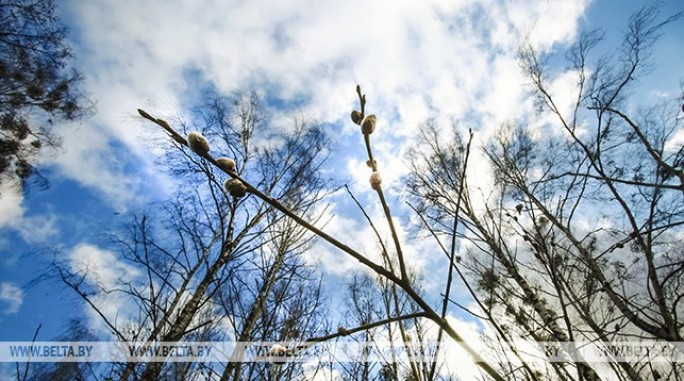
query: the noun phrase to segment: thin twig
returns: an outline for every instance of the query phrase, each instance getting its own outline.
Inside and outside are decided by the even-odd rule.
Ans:
[[[31,355],[32,351],[28,352],[28,357],[26,362],[24,371],[22,379],[24,381],[28,380],[27,379],[29,368],[30,363],[31,359]],[[31,343],[34,344],[36,340],[40,330],[43,324],[39,324],[36,329],[33,336]]]
[[[383,240],[380,234],[372,220],[366,211],[355,196],[353,194],[346,184],[344,186],[346,191],[359,209],[362,213],[366,219],[374,233],[381,247],[381,249],[385,256],[388,256],[388,252]],[[392,269],[391,262],[388,262],[388,265],[391,271]]]
[[[470,149],[473,136],[472,130],[469,129],[469,138],[466,147],[464,161],[459,182],[458,194],[456,202],[456,208],[454,214],[454,219],[453,223],[451,245],[449,255],[449,264],[447,280],[442,306],[441,314],[441,318],[445,320],[448,309],[453,278],[453,272],[455,265],[455,257],[457,240],[456,240],[458,228],[459,214],[460,206],[465,184],[465,179],[470,153]],[[440,328],[437,338],[436,354],[439,352],[441,345],[440,345],[443,335],[443,330]],[[429,379],[433,379],[436,368],[436,359],[431,365],[430,374]]]
[[[249,192],[293,220],[301,226],[315,234],[332,245],[356,259],[379,275],[400,286],[407,294],[424,312],[424,316],[434,322],[441,328],[471,356],[475,364],[494,379],[498,381],[506,381],[479,353],[466,343],[462,336],[456,332],[450,324],[438,314],[431,307],[412,287],[406,276],[398,277],[390,271],[370,260],[358,252],[310,223],[290,210],[278,201],[260,191],[234,172],[228,171],[218,164],[211,154],[206,152],[197,154],[233,178],[239,180],[248,188]],[[140,115],[158,125],[168,132],[177,143],[187,147],[187,141],[183,138],[164,121],[153,117],[143,110],[139,109]],[[393,237],[398,244],[398,236],[393,228]],[[365,96],[362,96],[362,106],[365,105]],[[391,230],[393,225],[390,215],[389,220]],[[399,260],[403,262],[403,257]]]
[[[399,264],[401,279],[408,284],[410,282],[408,276],[401,244],[392,217],[391,212],[384,195],[381,184],[375,188],[381,203],[393,240]],[[370,142],[370,133],[364,133],[364,141],[366,148],[369,161],[368,161],[373,173],[378,172],[377,163],[374,159]],[[360,106],[362,110],[362,115],[365,115],[365,109],[366,99],[365,94],[361,94],[360,86],[357,86],[357,93],[359,97]]]

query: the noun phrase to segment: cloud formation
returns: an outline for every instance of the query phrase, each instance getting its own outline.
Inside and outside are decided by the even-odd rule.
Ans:
[[[112,0],[95,2],[68,2],[65,11],[74,24],[72,31],[78,40],[76,65],[87,75],[86,87],[98,104],[98,113],[68,140],[68,155],[56,162],[67,176],[76,178],[121,202],[136,193],[138,184],[121,172],[117,158],[104,153],[116,154],[107,145],[108,139],[120,139],[132,153],[140,158],[149,147],[140,144],[143,130],[133,116],[139,106],[161,115],[174,115],[189,106],[188,94],[195,94],[198,81],[214,84],[219,91],[254,90],[301,109],[304,115],[323,122],[344,122],[343,130],[349,133],[355,127],[345,120],[355,101],[353,87],[360,82],[369,96],[371,111],[380,115],[381,141],[409,136],[419,123],[433,116],[455,116],[460,119],[475,111],[497,122],[519,113],[522,93],[515,55],[518,44],[525,36],[544,49],[571,40],[576,34],[578,21],[589,1],[427,1],[418,3],[407,1],[349,1],[345,2],[304,0],[273,4],[265,1],[241,2],[210,1],[200,4],[187,0],[176,0],[163,3],[129,3]],[[396,144],[386,148],[396,157]],[[137,163],[142,169],[151,164]]]
[[[488,0],[484,1],[350,1],[344,2],[303,0],[274,4],[266,1],[236,2],[211,1],[200,4],[187,0],[134,4],[112,0],[85,3],[73,1],[62,4],[76,41],[77,66],[85,73],[87,91],[97,103],[97,113],[82,125],[65,130],[65,153],[53,161],[61,173],[99,191],[115,207],[122,208],[140,195],[141,186],[159,181],[149,150],[150,133],[134,115],[139,106],[158,115],[174,116],[187,111],[201,84],[212,83],[220,93],[252,89],[279,103],[284,115],[296,108],[306,117],[336,125],[338,137],[358,140],[361,153],[361,138],[347,116],[356,104],[354,86],[359,82],[369,97],[369,112],[379,114],[378,131],[373,137],[385,184],[389,187],[403,172],[400,157],[414,130],[428,118],[467,120],[478,114],[475,128],[483,130],[527,111],[522,101],[525,95],[516,59],[517,47],[525,37],[543,49],[573,40],[577,33],[577,24],[589,0],[542,2]],[[348,164],[348,175],[365,185],[368,174],[354,168],[358,155]],[[121,141],[124,147],[112,148],[111,141]],[[276,123],[284,119],[275,114]]]
[[[56,226],[57,217],[50,213],[45,211],[38,215],[26,216],[26,209],[24,205],[24,198],[20,187],[10,182],[4,182],[0,187],[0,229],[9,229],[18,233],[24,241],[34,244],[37,243],[43,243],[47,239],[54,236],[58,233]]]
[[[5,304],[5,308],[3,312],[6,314],[14,314],[18,312],[24,301],[24,297],[23,290],[19,287],[11,283],[7,282],[0,282],[0,303]]]
[[[90,244],[83,243],[76,246],[68,255],[68,264],[70,271],[81,279],[87,286],[92,288],[93,292],[89,297],[91,301],[101,314],[111,322],[121,319],[125,321],[127,317],[127,312],[131,307],[130,299],[116,291],[125,285],[134,281],[140,274],[136,268],[118,259],[114,253]],[[105,328],[102,317],[94,310],[88,307],[87,311],[91,328],[100,330]]]

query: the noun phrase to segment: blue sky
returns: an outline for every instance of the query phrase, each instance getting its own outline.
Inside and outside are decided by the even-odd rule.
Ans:
[[[56,336],[70,318],[89,316],[84,305],[57,280],[34,281],[48,270],[54,255],[63,260],[85,252],[97,254],[108,230],[119,229],[130,215],[169,195],[174,181],[156,168],[156,139],[164,136],[135,116],[138,107],[163,116],[187,115],[201,87],[210,86],[226,94],[240,90],[255,91],[271,102],[272,125],[283,126],[295,113],[327,125],[340,139],[330,165],[363,201],[370,203],[362,139],[347,116],[355,105],[354,85],[360,83],[368,95],[370,111],[380,116],[376,147],[383,178],[397,198],[404,167],[399,158],[420,123],[432,116],[443,122],[453,118],[475,127],[479,144],[501,123],[533,111],[514,53],[524,36],[545,51],[560,49],[575,40],[579,31],[600,26],[608,30],[608,47],[625,27],[629,13],[647,2],[614,0],[576,1],[557,0],[361,1],[205,1],[179,0],[138,2],[114,0],[58,0],[60,14],[69,27],[76,58],[72,64],[85,74],[84,89],[96,103],[96,113],[87,119],[55,128],[64,140],[63,150],[40,158],[52,188],[21,194],[3,188],[0,208],[0,340],[29,340],[40,323],[42,340]],[[678,96],[684,76],[684,22],[669,25],[654,55],[659,68],[638,89],[644,100]],[[340,198],[336,217],[326,229],[359,248],[372,248],[373,240],[369,230]],[[319,246],[321,270],[339,278],[358,267],[354,260],[340,260],[330,247]],[[410,260],[427,271],[434,264],[419,241],[408,246]],[[664,15],[684,9],[680,0],[665,2]],[[571,87],[560,80],[553,89],[561,93]],[[368,206],[372,215],[380,216],[379,206]]]

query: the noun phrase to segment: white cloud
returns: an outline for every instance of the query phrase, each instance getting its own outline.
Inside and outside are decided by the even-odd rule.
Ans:
[[[76,246],[67,256],[68,265],[71,272],[79,278],[93,290],[88,297],[98,311],[97,313],[91,305],[84,305],[90,328],[104,332],[108,332],[103,317],[113,324],[124,334],[130,334],[129,329],[140,330],[140,318],[139,301],[128,292],[130,287],[134,288],[142,297],[149,296],[148,284],[141,278],[142,274],[140,268],[126,262],[112,252],[87,243],[83,243]],[[213,310],[217,307],[207,302],[195,316],[192,324],[197,325],[205,322],[205,313],[209,313],[213,316],[219,314]],[[227,335],[234,335],[228,321],[224,320],[218,323]],[[192,296],[192,290],[185,290],[179,301],[179,305],[184,305]],[[170,319],[174,319],[181,309],[177,309],[171,312]],[[155,284],[155,288],[159,289],[159,285]]]
[[[327,242],[318,239],[315,250],[308,251],[304,254],[311,263],[318,263],[323,271],[334,275],[343,276],[349,273],[363,268],[363,265],[349,255],[337,249]],[[339,216],[332,217],[326,225],[323,230],[334,237],[340,238],[344,241],[353,241],[354,243],[348,242],[354,249],[358,250],[361,246],[356,244],[358,236],[357,232],[365,227],[360,225],[356,220]]]
[[[57,217],[48,211],[43,211],[42,214],[34,216],[25,216],[24,197],[19,186],[9,181],[5,181],[0,186],[0,229],[10,229],[16,231],[27,243],[40,243],[44,242],[49,238],[55,236],[58,232],[56,226]]]
[[[355,105],[354,84],[361,83],[369,97],[369,111],[380,115],[379,133],[374,138],[378,145],[386,143],[389,152],[397,157],[397,137],[409,137],[425,117],[454,115],[459,118],[474,110],[489,115],[494,124],[514,115],[522,94],[515,56],[518,43],[526,36],[543,48],[575,37],[577,23],[588,1],[529,2],[525,1],[430,1],[419,3],[409,1],[357,0],[343,2],[303,0],[274,4],[263,0],[243,3],[213,1],[199,6],[190,0],[136,4],[109,0],[94,2],[69,1],[61,6],[74,22],[72,31],[78,34],[76,66],[86,74],[85,87],[97,104],[97,113],[80,126],[64,128],[66,153],[52,161],[63,174],[99,191],[119,209],[140,194],[141,181],[121,168],[137,156],[136,167],[149,178],[145,182],[158,181],[149,152],[149,134],[134,117],[139,106],[157,115],[174,115],[188,105],[181,102],[196,91],[196,79],[211,82],[221,91],[255,90],[288,100],[303,98],[302,114],[323,122],[344,122],[345,132],[355,131],[348,121],[348,113]],[[131,154],[119,157],[109,144],[113,139],[124,142]]]
[[[130,282],[134,281],[139,275],[139,271],[134,267],[123,262],[113,253],[89,244],[79,244],[68,255],[68,264],[72,272],[80,276],[88,284],[94,287],[95,293],[89,297],[103,315],[111,322],[117,321],[121,324],[127,321],[127,314],[132,306],[128,297],[112,291],[120,289]],[[98,329],[104,329],[102,317],[88,306],[87,311],[91,328]]]
[[[4,312],[6,314],[14,314],[18,312],[24,300],[24,295],[23,290],[19,287],[15,285],[8,282],[2,282],[0,285],[0,302],[6,305]]]
[[[99,192],[110,205],[118,210],[123,211],[140,195],[143,179],[138,177],[146,170],[136,171],[131,174],[125,173],[125,166],[132,164],[128,161],[135,160],[135,153],[124,153],[120,151],[115,151],[110,145],[110,139],[114,138],[108,133],[95,128],[91,125],[83,125],[73,124],[68,126],[63,126],[59,132],[63,140],[63,149],[60,154],[44,158],[43,163],[56,166],[58,174],[75,180],[86,186]],[[141,162],[140,168],[146,168],[145,162]],[[135,128],[137,124],[133,123],[129,128]]]
[[[23,196],[20,189],[16,186],[7,181],[0,183],[0,228],[5,228],[9,226],[14,226],[18,220],[24,215],[23,200]]]
[[[52,213],[49,212],[39,216],[33,216],[25,217],[17,224],[16,228],[22,238],[25,242],[33,244],[38,243],[45,243],[47,239],[58,235],[58,230],[57,226],[58,217]]]
[[[433,115],[461,115],[473,108],[508,116],[520,96],[519,77],[514,59],[517,45],[525,35],[542,46],[568,41],[576,34],[576,22],[586,7],[585,1],[526,2],[514,1],[459,2],[451,6],[439,1],[417,3],[408,1],[353,1],[343,2],[303,0],[277,4],[261,1],[242,3],[226,2],[196,3],[182,0],[160,3],[131,4],[110,0],[89,3],[71,2],[83,45],[79,50],[79,64],[86,73],[88,90],[97,100],[99,113],[88,124],[101,126],[105,131],[127,143],[138,154],[144,149],[139,143],[140,130],[128,116],[141,106],[157,114],[172,113],[183,107],[182,99],[197,83],[186,82],[188,69],[198,70],[202,79],[213,82],[220,90],[228,92],[240,89],[263,90],[286,99],[304,97],[304,114],[320,121],[345,121],[355,101],[353,87],[357,82],[362,84],[369,97],[369,110],[378,114],[395,133],[406,137],[422,118]],[[484,106],[480,101],[483,94],[498,95]]]
[[[109,290],[119,286],[124,282],[130,282],[136,277],[137,273],[133,267],[122,262],[118,259],[114,253],[101,249],[96,246],[88,244],[79,244],[69,255],[70,267],[72,271],[84,277],[87,282],[98,285],[104,289]]]

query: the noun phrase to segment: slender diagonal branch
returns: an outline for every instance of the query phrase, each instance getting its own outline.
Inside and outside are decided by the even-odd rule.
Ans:
[[[449,255],[449,264],[446,287],[444,294],[441,313],[441,318],[445,319],[447,314],[453,278],[453,273],[455,265],[455,257],[457,240],[456,240],[458,228],[459,214],[462,196],[464,191],[465,178],[473,135],[472,130],[469,130],[469,138],[466,147],[464,161],[459,182],[458,194],[456,202],[456,208],[454,214],[453,226],[451,244]],[[438,333],[436,352],[439,352],[441,342],[443,334],[443,330],[441,328]],[[432,380],[436,370],[436,360],[431,365],[429,379]]]
[[[402,281],[409,282],[408,275],[404,259],[404,255],[396,228],[395,228],[390,209],[385,198],[381,185],[379,185],[373,189],[375,189],[379,198],[392,236],[399,264],[401,277]],[[373,173],[378,172],[377,163],[373,156],[370,140],[371,131],[369,132],[363,132],[364,141],[368,157],[368,163]],[[365,115],[366,96],[361,93],[360,85],[356,88],[359,99],[360,106],[362,110],[362,115]]]
[[[263,193],[233,171],[229,171],[217,163],[216,159],[206,151],[197,154],[234,179],[240,180],[247,187],[249,192],[283,214],[290,218],[298,224],[321,238],[335,247],[351,256],[378,274],[396,284],[406,292],[424,312],[424,316],[434,322],[442,329],[468,353],[479,367],[495,380],[500,381],[505,380],[479,353],[466,343],[462,336],[424,300],[410,284],[404,270],[402,277],[398,277],[390,271],[370,260],[360,253],[315,226],[289,209],[277,200]],[[141,116],[153,122],[163,128],[171,137],[175,141],[181,145],[188,147],[187,140],[170,127],[164,120],[153,117],[148,113],[140,109],[138,111]],[[387,207],[386,211],[395,242],[400,248],[398,237]],[[362,96],[362,105],[365,105],[365,96]],[[356,91],[360,93],[358,86]],[[403,257],[399,256],[401,262]]]

